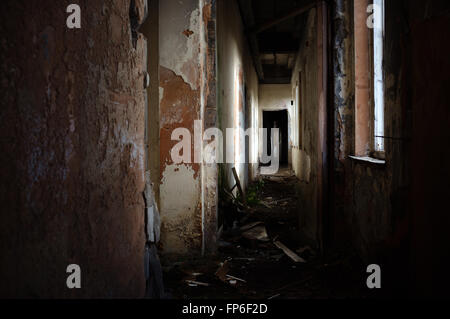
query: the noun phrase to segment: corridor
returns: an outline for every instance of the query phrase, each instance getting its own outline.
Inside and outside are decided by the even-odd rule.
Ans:
[[[296,189],[298,181],[289,169],[285,168],[275,176],[267,176],[249,187],[254,197],[251,207],[240,214],[231,207],[224,207],[228,214],[236,214],[239,221],[221,236],[217,255],[211,257],[190,259],[177,262],[172,260],[163,266],[167,298],[188,299],[323,299],[333,298],[337,299],[360,298],[367,299],[378,295],[374,292],[369,292],[364,282],[360,280],[365,275],[362,261],[349,250],[334,251],[322,256],[307,238],[302,238],[297,226],[297,213],[299,209],[296,199],[298,195]],[[302,262],[295,262],[281,249],[274,244],[276,242],[291,247]]]
[[[0,17],[0,298],[57,299],[358,299],[437,298],[450,297],[448,267],[450,260],[448,198],[450,194],[449,63],[450,1],[441,0],[3,0]]]

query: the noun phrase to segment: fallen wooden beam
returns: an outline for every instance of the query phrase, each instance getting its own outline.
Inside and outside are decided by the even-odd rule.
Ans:
[[[208,287],[209,285],[208,283],[204,283],[192,280],[186,280],[186,284],[187,283],[191,285],[203,286]]]
[[[280,249],[289,257],[295,262],[298,263],[306,263],[306,261],[291,250],[279,241],[275,241],[274,244],[274,245]]]
[[[236,171],[235,167],[233,167],[232,170],[236,183],[237,186],[240,194],[243,200],[244,205],[246,205],[246,200],[245,195],[242,188],[239,178],[239,177]]]
[[[228,260],[226,260],[218,269],[215,274],[220,280],[226,282],[227,278],[228,277],[226,277],[230,267],[229,268]]]
[[[238,281],[245,283],[246,283],[246,280],[240,279],[240,278],[229,275],[226,275],[227,278]]]

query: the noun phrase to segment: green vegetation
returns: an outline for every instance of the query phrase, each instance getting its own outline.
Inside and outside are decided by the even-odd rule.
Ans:
[[[250,206],[254,206],[259,204],[260,202],[259,197],[262,190],[264,186],[264,181],[262,180],[251,184],[248,188],[246,193],[246,197],[247,203]]]

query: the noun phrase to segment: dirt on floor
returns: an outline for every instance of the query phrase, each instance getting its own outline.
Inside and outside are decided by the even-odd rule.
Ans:
[[[224,219],[224,227],[219,243],[219,248],[216,256],[196,257],[181,262],[163,261],[164,279],[166,292],[170,298],[183,299],[286,299],[369,298],[374,295],[366,286],[367,275],[364,266],[352,251],[335,251],[322,255],[313,244],[298,233],[298,213],[301,209],[296,200],[297,185],[298,181],[289,171],[284,171],[280,176],[264,176],[263,180],[250,186],[252,201],[249,208],[240,209],[226,204],[221,207],[223,213],[233,217]],[[280,247],[288,248],[287,253]]]

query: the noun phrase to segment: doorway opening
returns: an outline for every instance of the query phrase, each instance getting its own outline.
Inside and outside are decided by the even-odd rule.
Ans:
[[[284,167],[288,166],[288,110],[282,110],[280,111],[263,111],[263,127],[267,129],[267,134],[268,136],[264,146],[267,150],[267,154],[271,154],[272,136],[272,128],[279,128],[280,139],[279,137],[280,145],[279,144],[280,153],[280,167]],[[261,166],[267,166],[271,164],[270,162],[265,164],[261,164]]]

